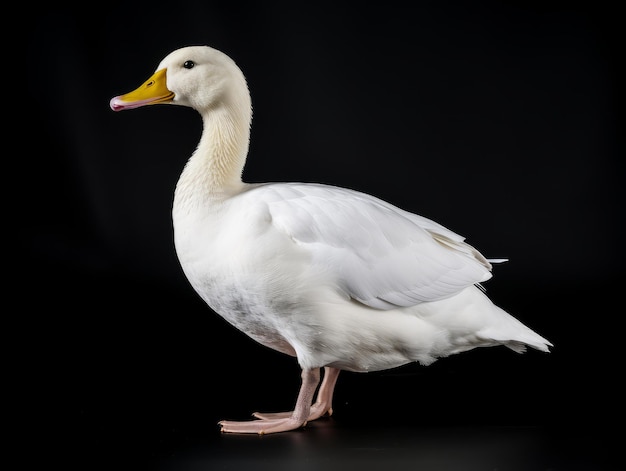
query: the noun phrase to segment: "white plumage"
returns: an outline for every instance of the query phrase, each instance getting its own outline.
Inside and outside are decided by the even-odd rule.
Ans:
[[[224,432],[267,433],[291,430],[332,411],[332,393],[340,370],[369,371],[388,369],[412,362],[428,365],[436,359],[478,347],[504,345],[520,353],[528,346],[547,352],[551,343],[493,304],[478,285],[491,277],[491,263],[459,235],[432,221],[358,191],[321,184],[301,183],[247,184],[240,179],[248,152],[252,106],[245,78],[236,64],[226,54],[206,46],[191,46],[174,51],[162,61],[154,75],[135,91],[110,100],[115,111],[159,103],[169,103],[192,107],[203,117],[203,132],[198,146],[184,168],[176,188],[173,209],[176,250],[182,267],[192,286],[209,306],[237,328],[264,345],[296,357],[302,369],[302,385],[294,412],[267,414],[255,413],[257,420],[244,422],[220,421]],[[322,367],[326,373],[313,405]]]

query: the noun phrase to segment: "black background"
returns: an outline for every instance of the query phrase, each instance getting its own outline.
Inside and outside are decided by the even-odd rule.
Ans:
[[[63,466],[84,469],[302,469],[350,465],[442,469],[605,469],[612,451],[607,426],[622,413],[618,389],[618,343],[623,306],[617,300],[624,251],[617,227],[623,222],[623,147],[618,126],[620,83],[617,12],[600,2],[429,2],[344,5],[330,2],[302,4],[181,1],[170,4],[109,2],[78,9],[45,7],[22,15],[28,56],[10,68],[26,70],[27,83],[9,83],[9,92],[28,105],[23,139],[10,202],[18,204],[18,268],[14,277],[20,303],[15,315],[20,321],[9,363],[17,367],[22,421],[34,435],[26,462],[39,455]],[[109,108],[109,98],[136,89],[172,49],[204,43],[228,53],[248,78],[254,110],[250,155],[244,174],[245,181],[317,181],[360,189],[435,220],[463,235],[487,257],[509,257],[485,286],[494,301],[554,343],[553,352],[518,355],[502,347],[472,351],[423,367],[412,365],[392,371],[367,374],[342,373],[337,386],[334,418],[313,423],[302,431],[260,438],[219,435],[218,419],[247,419],[252,411],[291,409],[299,386],[299,369],[296,361],[258,345],[228,325],[201,302],[184,279],[173,248],[170,212],[175,181],[202,133],[199,115],[189,109],[162,105],[114,114]]]

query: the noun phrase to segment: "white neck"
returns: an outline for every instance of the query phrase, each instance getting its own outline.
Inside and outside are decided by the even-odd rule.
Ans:
[[[249,146],[251,115],[251,108],[248,100],[230,100],[236,102],[236,106],[221,105],[217,108],[211,109],[202,114],[203,122],[203,132],[198,146],[188,161],[178,181],[175,193],[174,206],[181,210],[185,205],[189,209],[198,204],[209,203],[215,200],[224,198],[240,192],[245,186],[241,178]]]

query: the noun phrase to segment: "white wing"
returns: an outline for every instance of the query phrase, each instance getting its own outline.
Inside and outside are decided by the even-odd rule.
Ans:
[[[446,298],[473,284],[485,281],[491,277],[491,265],[476,249],[465,243],[463,237],[428,219],[400,209],[372,196],[352,190],[319,184],[289,183],[258,186],[253,192],[267,203],[274,226],[288,235],[297,243],[307,247],[312,254],[314,262],[331,272],[343,290],[352,298],[377,309],[388,309]]]

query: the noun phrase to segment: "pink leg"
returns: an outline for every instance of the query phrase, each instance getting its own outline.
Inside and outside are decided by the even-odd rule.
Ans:
[[[321,417],[327,414],[331,416],[333,412],[332,403],[334,390],[340,370],[335,368],[325,367],[324,372],[324,377],[314,405],[312,406],[308,421],[311,421]]]
[[[289,416],[270,419],[264,419],[240,422],[238,421],[223,421],[219,422],[222,432],[237,433],[250,433],[267,434],[294,430],[305,425],[310,414],[312,401],[320,379],[320,374],[319,369],[307,370],[302,370],[302,383],[296,404],[294,410]]]
[[[310,413],[307,421],[311,421],[319,418],[325,415],[325,414],[332,415],[332,402],[334,390],[340,370],[335,368],[325,367],[323,380],[318,393],[316,402],[312,405]],[[258,419],[269,420],[290,417],[293,412],[263,413],[256,412],[252,415]]]

